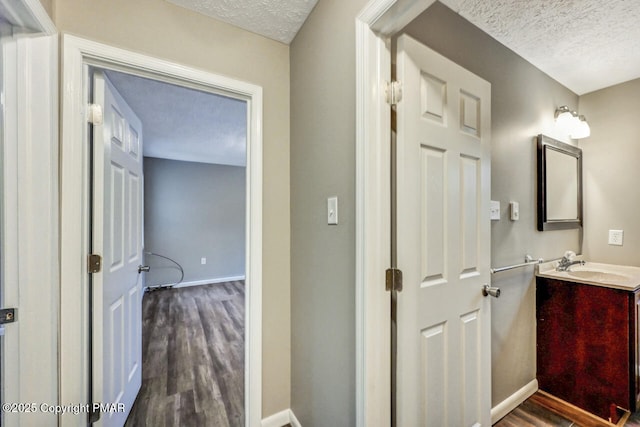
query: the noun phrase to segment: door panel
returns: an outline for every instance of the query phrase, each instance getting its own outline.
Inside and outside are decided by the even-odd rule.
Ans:
[[[398,294],[398,357],[397,414],[398,426],[490,426],[490,301],[482,296],[482,285],[489,282],[490,240],[489,206],[490,190],[490,84],[407,36],[398,38],[397,75],[403,86],[403,99],[397,106],[398,134],[398,194],[398,267],[404,271],[404,290]]]
[[[446,178],[445,174],[446,164],[446,153],[436,148],[421,146],[421,167],[422,209],[421,213],[422,245],[422,272],[423,281],[422,286],[440,285],[446,281],[445,276],[446,272],[445,259],[447,237],[445,224],[446,218]]]
[[[124,403],[124,412],[118,411],[103,413],[98,424],[109,426],[123,426],[141,385],[141,310],[143,278],[138,272],[138,267],[142,262],[142,187],[142,127],[140,121],[102,72],[94,71],[94,103],[103,106],[104,125],[94,126],[94,197],[92,230],[93,252],[104,254],[103,272],[93,276],[93,387],[94,401],[108,403]]]

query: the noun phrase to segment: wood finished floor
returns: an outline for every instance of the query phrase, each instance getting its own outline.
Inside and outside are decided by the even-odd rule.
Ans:
[[[244,280],[224,283],[155,291],[145,294],[143,301],[142,387],[125,425],[129,427],[138,426],[162,427],[185,426],[235,427],[244,425]]]
[[[606,422],[599,423],[592,420],[586,419],[577,414],[558,413],[558,410],[554,411],[545,406],[547,403],[543,397],[536,393],[503,418],[493,425],[493,427],[595,427],[610,426],[614,425]],[[640,412],[634,414],[624,423],[624,427],[640,427]]]
[[[520,405],[506,416],[496,423],[493,427],[569,427],[574,425],[573,422],[561,416],[556,414],[534,402],[527,400]]]

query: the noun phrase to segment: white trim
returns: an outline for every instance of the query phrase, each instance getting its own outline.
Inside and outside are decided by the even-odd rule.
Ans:
[[[17,322],[5,326],[2,363],[3,402],[46,402],[57,403],[58,379],[57,365],[58,347],[58,194],[57,37],[51,36],[17,34],[2,36],[2,72],[4,99],[2,126],[4,132],[2,145],[2,204],[2,259],[3,306],[18,308]],[[1,423],[9,426],[31,424],[54,426],[56,419],[46,414],[20,414],[3,411]]]
[[[290,423],[292,427],[302,427],[301,424],[297,418],[292,410],[289,410],[290,418]]]
[[[507,398],[491,409],[491,423],[494,424],[504,417],[537,391],[538,389],[538,383],[537,379],[534,379]]]
[[[177,284],[170,283],[150,286],[145,287],[148,288],[165,287],[170,286],[175,289],[175,288],[179,288],[197,286],[235,281],[245,280],[245,276],[244,275],[240,276],[236,276],[217,278],[207,279],[194,281],[184,282]]]
[[[265,418],[261,422],[261,427],[281,427],[289,424],[291,419],[290,415],[290,411],[291,410],[287,409],[282,411]]]
[[[262,105],[262,87],[237,80],[69,35],[63,35],[62,74],[61,210],[60,227],[61,255],[60,400],[60,404],[74,404],[88,402],[88,360],[87,356],[88,342],[87,320],[89,315],[87,297],[88,275],[85,262],[89,249],[88,241],[89,229],[88,190],[89,186],[88,165],[88,151],[83,143],[86,139],[85,103],[88,98],[87,86],[84,81],[88,64],[108,69],[115,69],[245,100],[248,104],[247,179],[247,210],[246,295],[245,396],[246,426],[258,427],[261,421],[262,381]],[[61,426],[84,425],[85,418],[66,414],[59,417]]]
[[[384,45],[363,22],[356,21],[357,51],[356,72],[361,79],[357,85],[356,184],[356,334],[356,423],[358,427],[387,425],[390,418],[390,352],[389,348],[390,326],[390,294],[384,290],[384,270],[389,267],[390,246],[389,164],[388,140],[381,140],[384,131],[377,126],[389,128],[390,114],[383,114],[383,104],[375,102],[383,96],[381,82],[390,79],[390,67],[384,68],[375,66],[385,52]]]
[[[27,6],[36,21],[40,26],[39,30],[43,33],[50,36],[56,35],[58,34],[58,30],[51,19],[51,18],[45,9],[40,2],[40,0],[22,0]]]
[[[4,20],[15,26],[16,32],[20,32],[38,36],[45,35],[57,35],[57,30],[52,20],[39,0],[0,0],[0,4],[7,16],[3,16]]]
[[[300,423],[291,409],[287,409],[272,415],[262,420],[261,427],[281,427],[289,424],[293,427],[301,427]]]
[[[33,17],[40,27],[39,29],[43,34],[48,35],[57,35],[57,29],[54,24],[47,12],[39,0],[22,0],[25,4],[31,13]]]
[[[384,289],[384,270],[389,267],[390,247],[389,153],[388,148],[391,131],[389,107],[384,98],[382,83],[390,80],[391,55],[386,41],[388,36],[397,31],[429,7],[436,0],[370,0],[356,19],[356,362],[356,427],[387,426],[390,418],[390,296]]]

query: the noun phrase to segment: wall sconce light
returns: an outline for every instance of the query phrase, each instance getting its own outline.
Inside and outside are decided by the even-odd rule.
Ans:
[[[573,139],[582,139],[590,136],[590,128],[584,115],[580,115],[575,111],[570,110],[568,106],[564,105],[557,108],[555,112],[555,118],[557,125]]]
[[[573,128],[571,134],[570,132],[570,137],[574,139],[580,139],[585,138],[590,136],[590,127],[584,115],[579,115],[578,120],[579,118],[578,124]]]

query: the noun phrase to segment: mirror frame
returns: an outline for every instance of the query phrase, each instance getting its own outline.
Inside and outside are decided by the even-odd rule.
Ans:
[[[581,228],[583,223],[583,204],[582,181],[582,150],[578,147],[567,144],[541,134],[537,138],[537,185],[538,189],[537,194],[538,198],[537,211],[537,231],[559,230]],[[547,195],[548,195],[546,177],[546,152],[548,148],[576,158],[577,160],[577,219],[548,219],[547,214],[547,206],[548,208]]]

